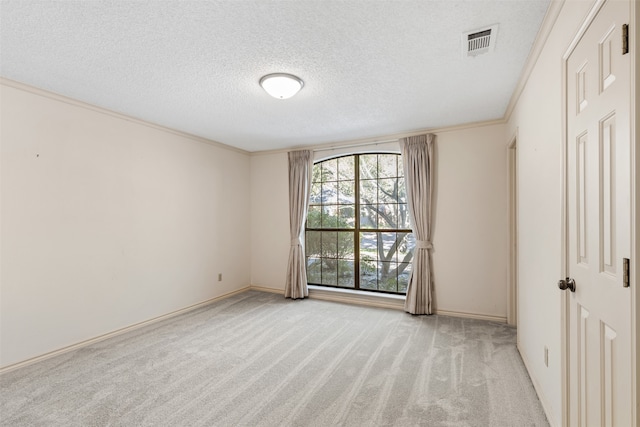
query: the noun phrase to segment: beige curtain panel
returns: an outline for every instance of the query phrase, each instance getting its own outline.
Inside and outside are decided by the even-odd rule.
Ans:
[[[409,280],[404,309],[411,314],[432,314],[432,290],[433,284],[431,254],[432,244],[431,240],[432,232],[431,226],[432,220],[432,199],[434,185],[433,150],[436,135],[429,134],[399,139],[402,154],[410,222],[417,241],[414,251],[412,270]]]
[[[289,176],[289,209],[291,246],[289,256],[285,290],[285,298],[298,299],[308,297],[305,255],[303,241],[304,226],[307,214],[312,176],[313,154],[310,150],[288,152]]]

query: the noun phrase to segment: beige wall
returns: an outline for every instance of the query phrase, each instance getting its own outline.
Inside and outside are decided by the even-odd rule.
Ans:
[[[519,295],[518,336],[519,348],[552,424],[561,425],[561,294],[556,285],[561,275],[562,140],[562,102],[561,61],[564,53],[591,5],[592,1],[566,1],[520,98],[508,122],[508,135],[517,134],[517,150],[519,211],[519,251],[518,255],[519,271]],[[549,367],[544,364],[544,347],[549,348]]]
[[[250,275],[246,260],[249,256],[250,159],[248,155],[70,102],[35,91],[22,90],[2,84],[1,89],[1,228],[2,236],[0,340],[0,366],[6,366],[201,302],[250,285]],[[217,273],[223,273],[223,282],[217,282]]]
[[[276,154],[255,155],[251,157],[251,275],[251,285],[273,289],[284,292],[285,281],[290,243],[288,200],[288,161],[286,152]]]
[[[507,241],[507,200],[506,196],[507,156],[505,130],[503,124],[440,133],[437,137],[436,154],[436,171],[437,189],[435,209],[434,252],[435,291],[438,310],[495,317],[503,320],[506,316]],[[287,153],[252,155],[252,285],[283,291],[289,250],[287,162]],[[378,146],[365,146],[332,152],[322,151],[316,153],[316,160],[354,152],[399,151],[397,143]]]
[[[437,134],[436,160],[436,189],[433,250],[436,310],[485,315],[506,318],[508,245],[507,164],[507,142],[504,125],[495,125],[441,133]]]

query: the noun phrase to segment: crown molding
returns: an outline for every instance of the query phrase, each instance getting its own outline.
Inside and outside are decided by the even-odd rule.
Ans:
[[[312,145],[302,145],[279,149],[250,152],[250,156],[274,155],[275,154],[286,153],[290,151],[305,149],[315,151],[327,151],[333,149],[341,149],[346,148],[381,144],[395,142],[402,138],[430,133],[438,134],[488,126],[501,125],[506,124],[506,119],[497,119],[438,128],[428,128],[420,130],[408,132],[355,140],[337,141],[327,143]]]
[[[250,152],[212,140],[147,121],[131,116],[81,101],[49,91],[3,77],[0,77],[0,85],[9,87],[27,92],[71,105],[77,107],[89,110],[110,116],[115,118],[151,128],[202,143],[246,155],[250,154]]]

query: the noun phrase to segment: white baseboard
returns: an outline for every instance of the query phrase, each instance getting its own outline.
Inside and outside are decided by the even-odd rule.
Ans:
[[[0,368],[0,375],[59,355],[105,340],[134,330],[160,321],[165,320],[196,309],[240,293],[248,291],[251,287],[247,287],[236,290],[184,308],[141,322],[92,338],[68,346],[19,362]]]
[[[274,293],[282,295],[284,295],[284,289],[279,289],[266,287],[251,285],[249,289],[250,290],[254,290],[262,292]]]
[[[436,309],[434,314],[446,316],[466,318],[482,320],[503,323],[507,323],[507,319],[506,316],[499,316],[482,314],[463,312],[454,311],[448,310],[442,310]]]
[[[542,389],[536,378],[531,374],[532,372],[529,361],[525,355],[521,350],[518,343],[516,346],[519,353],[534,387],[542,406],[548,421],[551,427],[557,427],[557,424],[555,423],[555,419],[551,417],[550,406],[546,397],[542,391]]]

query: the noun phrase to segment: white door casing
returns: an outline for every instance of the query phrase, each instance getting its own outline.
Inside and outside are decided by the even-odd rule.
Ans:
[[[509,221],[508,246],[509,259],[508,268],[507,307],[507,324],[517,326],[518,322],[518,286],[517,282],[518,276],[518,244],[517,240],[518,232],[518,207],[517,190],[518,186],[517,169],[517,157],[516,153],[517,147],[517,134],[511,140],[508,146],[508,161],[507,166],[508,174],[507,178],[508,186]]]
[[[622,54],[622,25],[629,22],[630,1],[609,0],[597,2],[565,56],[566,100],[566,211],[567,219],[566,266],[567,276],[575,280],[576,292],[566,291],[566,360],[564,365],[567,377],[567,421],[569,426],[631,426],[633,421],[633,403],[632,295],[630,289],[623,286],[623,258],[631,258],[631,108],[631,54]]]

